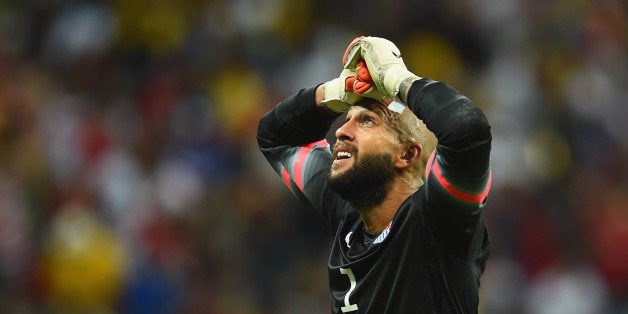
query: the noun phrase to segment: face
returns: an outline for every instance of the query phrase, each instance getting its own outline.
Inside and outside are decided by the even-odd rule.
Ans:
[[[334,158],[328,179],[330,188],[353,204],[356,208],[367,209],[375,207],[383,201],[394,176],[395,168],[393,161],[394,151],[397,145],[390,130],[385,127],[384,120],[377,112],[361,107],[354,107],[348,113],[344,124],[336,132],[337,140],[334,150]]]
[[[334,177],[340,175],[358,163],[365,155],[377,155],[386,152],[390,154],[390,162],[392,163],[392,154],[399,146],[394,135],[390,129],[386,127],[385,121],[381,113],[375,108],[371,110],[364,107],[354,106],[347,113],[344,124],[335,132],[337,140],[334,146],[333,154],[334,158],[331,167],[330,177]]]

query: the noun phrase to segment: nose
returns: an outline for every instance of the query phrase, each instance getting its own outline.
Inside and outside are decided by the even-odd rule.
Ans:
[[[355,135],[351,119],[343,124],[335,131],[335,135],[337,140],[347,140],[351,141],[353,140]]]

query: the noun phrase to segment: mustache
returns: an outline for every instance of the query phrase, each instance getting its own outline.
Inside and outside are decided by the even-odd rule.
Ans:
[[[338,149],[341,149],[349,151],[353,153],[357,152],[357,147],[349,143],[348,143],[341,141],[337,141],[334,145],[332,151],[333,154],[335,155]]]

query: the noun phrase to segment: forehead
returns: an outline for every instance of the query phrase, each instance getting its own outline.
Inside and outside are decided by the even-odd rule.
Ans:
[[[397,124],[401,122],[402,114],[393,111],[388,108],[389,101],[387,102],[384,100],[380,101],[371,99],[367,99],[359,102],[350,108],[348,115],[356,114],[368,114],[370,113],[382,118],[385,122],[385,124]]]
[[[366,104],[353,105],[347,113],[349,115],[358,113],[362,114],[367,113],[374,113],[379,116],[385,116],[385,110],[382,104],[370,103],[364,103]]]

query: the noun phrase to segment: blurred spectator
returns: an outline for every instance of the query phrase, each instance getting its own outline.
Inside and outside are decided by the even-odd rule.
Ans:
[[[42,254],[42,277],[47,304],[51,310],[62,312],[109,312],[114,310],[122,288],[124,272],[124,254],[122,246],[108,227],[98,221],[89,205],[78,199],[73,199],[62,205],[58,212],[51,219],[50,229],[46,233]]]

